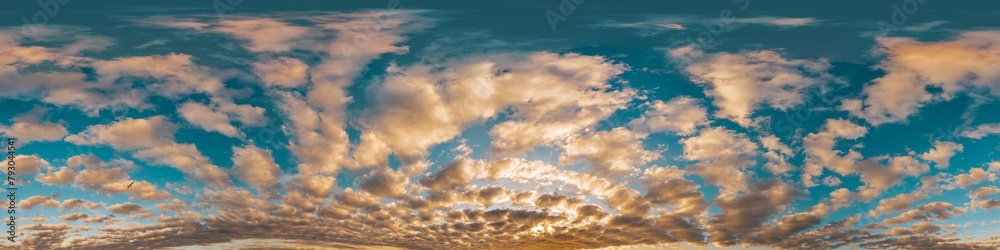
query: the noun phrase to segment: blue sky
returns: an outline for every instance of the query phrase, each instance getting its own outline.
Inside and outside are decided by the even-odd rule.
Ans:
[[[1000,31],[994,4],[981,1],[802,2],[798,1],[609,2],[593,1],[349,1],[345,2],[175,1],[152,4],[129,1],[74,2],[56,0],[12,3],[0,13],[0,134],[17,139],[17,238],[0,244],[11,248],[171,248],[282,247],[422,249],[696,249],[854,249],[990,249],[998,246],[1000,116]]]

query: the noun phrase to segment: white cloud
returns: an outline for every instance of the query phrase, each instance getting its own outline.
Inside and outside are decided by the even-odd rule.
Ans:
[[[936,167],[944,169],[949,167],[950,163],[950,159],[958,152],[963,151],[963,145],[957,143],[949,142],[935,142],[934,148],[920,155],[921,158],[927,160],[932,161],[936,163]]]
[[[827,186],[831,187],[835,187],[840,185],[842,182],[838,177],[832,176],[828,176],[824,178],[823,177],[822,183]]]
[[[126,203],[116,204],[108,206],[108,211],[118,214],[131,215],[137,215],[144,218],[152,218],[152,214],[145,208],[140,205],[129,202],[124,202]]]
[[[65,26],[48,25],[43,27],[31,27],[37,31],[32,36],[10,30],[0,30],[0,42],[5,43],[0,48],[0,85],[4,90],[0,95],[6,97],[24,97],[38,99],[44,102],[59,105],[75,105],[94,116],[97,110],[107,107],[139,106],[142,102],[128,89],[110,89],[104,84],[95,84],[84,81],[88,76],[72,68],[79,66],[87,66],[92,59],[80,57],[80,52],[89,52],[102,50],[113,44],[108,38],[86,35],[84,29]],[[48,71],[22,70],[27,67],[53,63],[56,68]],[[54,43],[63,45],[48,47],[23,45],[28,42]]]
[[[14,124],[11,126],[0,126],[0,133],[6,134],[9,137],[18,138],[21,143],[27,143],[33,141],[56,141],[62,139],[68,132],[62,125],[49,122],[45,122],[40,124],[19,122]]]
[[[48,109],[37,107],[27,113],[14,117],[14,122],[11,126],[0,125],[0,133],[7,135],[9,137],[16,138],[21,145],[34,141],[55,141],[60,140],[69,133],[62,124],[45,121],[41,121]]]
[[[836,209],[849,206],[852,201],[862,201],[866,202],[871,200],[880,195],[882,193],[878,190],[865,187],[859,187],[857,192],[852,192],[846,188],[840,188],[831,192],[828,200],[832,209]]]
[[[412,11],[395,11],[390,18],[380,19],[379,12],[341,13],[306,17],[301,20],[313,23],[309,39],[284,39],[280,42],[267,39],[268,48],[282,50],[288,46],[301,47],[321,53],[320,62],[307,71],[311,84],[304,97],[286,93],[281,94],[283,101],[280,108],[289,116],[291,123],[288,129],[293,136],[289,148],[300,161],[298,176],[294,177],[304,185],[297,185],[315,197],[329,195],[335,179],[331,175],[335,175],[341,167],[357,167],[350,154],[351,144],[345,131],[346,104],[352,99],[344,88],[352,85],[354,80],[371,61],[385,53],[402,53],[408,51],[408,47],[397,45],[407,39],[402,34],[427,27],[431,20],[422,18]],[[375,29],[360,29],[374,24],[379,26]],[[284,42],[293,43],[287,46]],[[272,24],[271,26],[288,24]]]
[[[911,38],[891,37],[882,37],[877,40],[879,45],[878,52],[888,57],[878,67],[887,73],[864,89],[865,99],[845,101],[842,108],[874,125],[904,121],[926,104],[936,101],[953,99],[957,94],[967,90],[983,90],[983,93],[994,96],[1000,95],[1000,71],[995,70],[1000,63],[1000,32],[992,31],[975,31],[963,33],[953,40],[934,42],[921,42]],[[941,88],[939,93],[928,92],[927,87]]]
[[[156,83],[146,87],[150,92],[169,97],[185,94],[196,93],[214,93],[224,88],[221,79],[210,73],[209,69],[195,64],[192,56],[184,54],[170,54],[163,56],[143,56],[125,57],[104,61],[95,61],[90,64],[99,75],[98,81],[111,85],[120,79],[128,77],[155,79]]]
[[[208,158],[202,155],[193,144],[182,144],[174,141],[173,134],[176,129],[175,125],[169,122],[165,116],[154,116],[144,119],[128,118],[109,125],[94,125],[77,134],[66,137],[66,141],[80,145],[109,145],[118,150],[134,151],[134,156],[156,163],[175,167],[186,173],[193,175],[197,178],[215,186],[227,186],[231,184],[226,172],[211,163]]]
[[[966,174],[962,174],[956,175],[954,179],[957,186],[962,188],[966,188],[979,183],[987,180],[994,181],[997,179],[995,171],[990,171],[980,168],[971,168]]]
[[[747,188],[749,177],[741,169],[751,166],[755,163],[754,157],[758,154],[758,146],[745,135],[721,127],[705,128],[696,136],[680,140],[684,148],[682,156],[684,160],[698,161],[697,165],[687,166],[687,171],[702,176],[709,183],[722,187],[722,193],[732,193]]]
[[[952,204],[945,202],[934,202],[922,205],[915,209],[910,210],[901,214],[898,216],[886,219],[882,221],[883,224],[894,225],[916,220],[927,221],[935,219],[947,219],[951,217],[964,214],[967,210],[960,208],[955,208]]]
[[[830,66],[826,60],[787,59],[776,51],[764,50],[733,54],[725,53],[705,54],[690,46],[673,49],[669,53],[684,66],[684,72],[688,74],[693,82],[709,86],[705,90],[706,95],[713,98],[713,104],[719,108],[715,116],[733,120],[743,126],[752,126],[751,116],[763,103],[775,109],[784,110],[803,104],[806,100],[805,91],[810,88],[819,87],[834,79],[826,72]]]
[[[365,121],[362,141],[355,154],[360,164],[368,165],[384,164],[390,151],[408,162],[419,161],[430,146],[452,139],[471,123],[494,117],[506,110],[511,110],[510,119],[495,125],[489,133],[493,139],[491,151],[500,154],[512,154],[526,151],[538,145],[565,139],[609,116],[615,111],[622,108],[633,96],[632,91],[609,91],[609,81],[624,69],[622,65],[614,64],[601,57],[540,52],[523,54],[497,54],[465,58],[444,62],[441,68],[419,65],[403,69],[390,68],[391,75],[379,86],[374,106]]]
[[[707,110],[699,104],[699,100],[689,97],[683,96],[672,99],[667,102],[657,100],[653,102],[643,116],[632,121],[630,125],[634,128],[650,132],[672,132],[681,135],[689,135],[694,133],[698,128],[709,124]]]
[[[180,116],[189,122],[208,131],[214,131],[232,137],[237,137],[241,134],[235,127],[231,125],[228,117],[226,114],[214,112],[211,108],[206,105],[194,102],[188,102],[181,105],[178,109]]]
[[[309,66],[300,60],[294,58],[284,57],[280,57],[273,59],[254,63],[253,67],[256,74],[266,86],[274,86],[291,88],[300,86],[306,84],[308,75]]]
[[[93,190],[107,195],[128,194],[134,198],[148,200],[163,200],[173,197],[168,192],[159,190],[157,186],[147,181],[133,180],[127,173],[137,168],[133,162],[122,159],[117,159],[106,162],[93,155],[77,155],[66,160],[66,165],[57,171],[51,171],[39,177],[40,182],[51,185],[59,185],[70,183],[73,187],[83,190]]]
[[[869,216],[881,216],[893,212],[900,211],[911,208],[913,203],[920,200],[930,198],[930,196],[921,192],[913,192],[915,193],[901,194],[894,197],[881,200],[876,208],[869,212]]]
[[[37,206],[46,207],[58,207],[60,203],[53,198],[49,196],[32,196],[27,198],[20,202],[21,208],[26,209],[30,209]]]
[[[969,204],[971,208],[975,209],[978,208],[982,208],[988,210],[1000,207],[1000,200],[990,199],[989,196],[995,194],[1000,193],[1000,188],[993,186],[987,186],[978,188],[969,192],[969,196],[971,200]]]
[[[276,186],[278,182],[277,181],[282,172],[280,168],[275,162],[270,150],[259,148],[251,145],[242,148],[234,147],[233,149],[234,153],[232,158],[233,164],[232,172],[238,177],[250,186],[257,188],[260,193],[266,193],[270,195],[277,194]]]
[[[559,159],[560,164],[567,164],[578,158],[586,158],[593,171],[602,175],[612,176],[617,174],[633,172],[637,167],[659,158],[659,153],[643,149],[642,140],[646,136],[641,133],[637,133],[624,128],[620,127],[609,131],[603,131],[585,135],[570,140],[567,144],[563,146],[564,150]]]
[[[223,19],[213,28],[215,32],[224,33],[249,42],[245,47],[252,52],[281,52],[290,50],[294,47],[292,44],[309,33],[309,28],[291,25],[281,20],[265,18],[255,18],[242,20]],[[204,26],[190,26],[194,28],[204,28]]]
[[[180,116],[189,122],[207,131],[214,131],[230,137],[242,138],[243,134],[236,127],[232,125],[232,121],[238,121],[247,126],[260,126],[265,124],[267,119],[264,115],[265,109],[249,105],[242,105],[236,104],[229,100],[224,98],[214,98],[210,104],[206,105],[191,101],[182,104],[178,109]]]
[[[974,128],[968,129],[962,132],[962,136],[969,138],[976,139],[981,139],[984,137],[994,134],[1000,134],[1000,123],[993,123],[991,124],[982,124]]]
[[[21,175],[30,175],[37,174],[42,169],[51,169],[51,164],[37,155],[16,155],[14,159],[16,166],[16,174]]]
[[[780,141],[776,136],[768,135],[760,138],[759,140],[764,147],[770,151],[764,153],[764,157],[769,162],[764,165],[768,170],[775,174],[783,174],[793,170],[794,166],[787,162],[788,158],[794,155],[793,150]]]
[[[828,168],[842,175],[845,175],[856,171],[855,163],[863,158],[861,154],[853,150],[849,150],[846,155],[841,156],[841,150],[835,150],[836,140],[841,138],[846,139],[857,139],[864,135],[868,130],[864,127],[853,123],[847,120],[837,119],[828,119],[821,132],[808,134],[803,140],[803,147],[807,157],[805,161],[802,178],[803,183],[808,187],[815,186],[814,177],[821,175],[823,168]]]

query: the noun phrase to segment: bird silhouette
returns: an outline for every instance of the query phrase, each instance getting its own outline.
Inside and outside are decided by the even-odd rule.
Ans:
[[[127,188],[129,188],[136,182],[133,181],[129,184],[128,184]]]

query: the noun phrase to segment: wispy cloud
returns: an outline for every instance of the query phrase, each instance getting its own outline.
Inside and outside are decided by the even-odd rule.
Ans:
[[[821,23],[821,20],[814,18],[807,18],[776,17],[768,16],[721,19],[717,17],[712,18],[706,17],[684,16],[646,16],[637,21],[623,21],[611,19],[603,20],[591,25],[592,28],[615,28],[636,30],[637,34],[643,36],[651,36],[673,31],[685,30],[692,27],[708,25],[711,22],[718,22],[723,24],[721,28],[728,29],[735,29],[747,25],[768,26],[773,27],[788,28],[817,25]]]

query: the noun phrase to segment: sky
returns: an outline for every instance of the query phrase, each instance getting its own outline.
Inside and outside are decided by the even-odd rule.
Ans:
[[[608,1],[586,0],[502,1],[270,1],[248,0],[178,1],[90,1],[44,0],[5,2],[0,19],[0,137],[15,138],[7,164],[14,164],[15,210],[3,217],[16,228],[0,245],[4,249],[990,249],[1000,248],[1000,101],[1000,5],[990,1],[899,0],[889,1]]]

